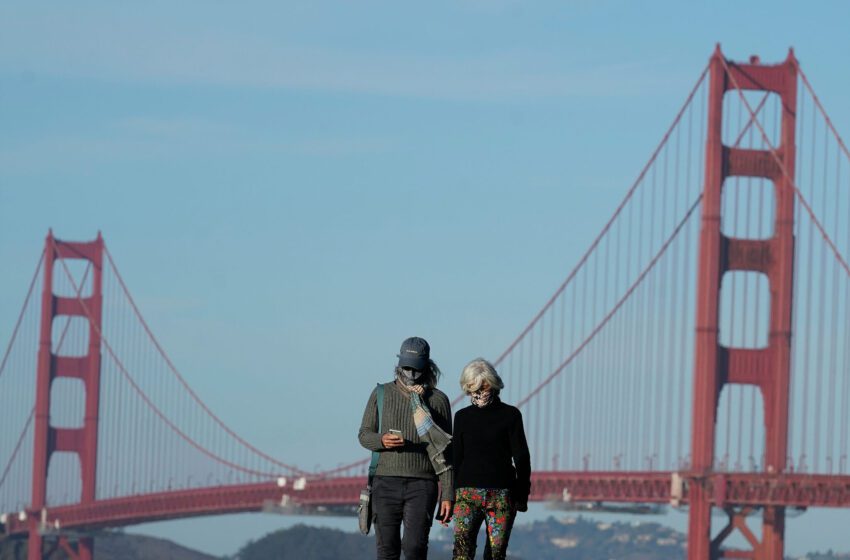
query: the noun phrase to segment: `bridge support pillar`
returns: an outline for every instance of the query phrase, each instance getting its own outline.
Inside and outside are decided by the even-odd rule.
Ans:
[[[46,239],[44,259],[44,272],[39,343],[37,360],[32,491],[29,515],[28,558],[34,560],[43,558],[42,513],[47,507],[47,481],[51,456],[56,452],[76,453],[80,463],[80,504],[90,504],[96,500],[96,481],[100,387],[102,292],[103,239],[100,235],[92,242],[81,243],[60,241],[54,238],[51,230]],[[50,416],[53,380],[62,377],[80,379],[85,389],[84,416],[81,428],[65,428],[52,425]],[[88,347],[86,356],[64,356],[58,347],[54,351],[53,322],[59,316],[85,318],[88,324]],[[61,259],[77,259],[87,261],[91,272],[91,294],[78,293],[71,297],[55,295],[54,290],[54,273],[65,276],[67,271]],[[92,538],[83,538],[78,541],[76,556],[83,560],[91,560],[94,546]]]
[[[784,558],[785,509],[781,507],[768,507],[764,509],[763,516],[762,558],[769,560],[776,558]]]
[[[77,544],[77,549],[76,560],[93,560],[94,550],[94,542],[93,538],[89,537],[80,538]]]
[[[29,523],[29,531],[27,545],[27,559],[37,559],[39,560],[43,558],[43,554],[42,550],[43,546],[43,542],[37,520],[33,520],[31,519]]]
[[[92,537],[80,537],[75,548],[65,536],[61,536],[53,542],[52,547],[48,548],[45,554],[44,549],[44,540],[40,533],[38,527],[31,529],[29,533],[27,559],[35,558],[39,559],[51,556],[56,548],[61,548],[71,560],[93,560],[94,556],[94,542]]]
[[[777,65],[739,64],[726,61],[718,45],[710,63],[710,75],[704,187],[703,191],[698,274],[693,404],[688,543],[688,560],[712,560],[729,557],[765,560],[783,560],[785,509],[761,505],[762,529],[760,538],[750,531],[745,519],[753,510],[735,510],[735,504],[725,503],[723,493],[709,487],[708,481],[715,468],[716,425],[718,400],[725,385],[751,385],[759,388],[763,397],[766,440],[764,471],[773,474],[785,473],[787,457],[794,243],[794,190],[797,63],[791,51],[783,63]],[[758,272],[767,276],[770,288],[770,312],[768,346],[757,350],[721,346],[719,342],[719,300],[723,274],[734,270]],[[776,150],[780,161],[768,150],[741,149],[723,144],[722,134],[724,94],[739,96],[737,89],[775,93],[782,99],[781,138]],[[769,239],[740,239],[728,237],[721,232],[721,200],[725,180],[731,176],[761,177],[773,181],[776,199],[773,237]],[[729,524],[712,538],[711,515],[713,507],[724,507],[730,517]],[[748,551],[724,549],[722,544],[735,528],[753,548]]]

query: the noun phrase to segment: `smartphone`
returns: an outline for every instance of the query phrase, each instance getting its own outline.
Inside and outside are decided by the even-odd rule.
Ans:
[[[400,430],[394,429],[389,429],[389,433],[392,435],[395,435],[403,439],[402,433]]]

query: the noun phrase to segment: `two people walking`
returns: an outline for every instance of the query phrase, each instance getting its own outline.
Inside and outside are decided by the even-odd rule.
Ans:
[[[398,559],[403,551],[406,560],[426,560],[430,528],[435,518],[445,525],[454,520],[454,559],[471,560],[475,557],[477,535],[482,524],[486,525],[487,536],[484,557],[495,560],[504,559],[516,511],[526,511],[530,487],[530,459],[520,411],[498,399],[504,384],[493,366],[484,359],[473,360],[462,370],[460,386],[471,399],[471,404],[454,415],[454,432],[449,400],[436,386],[442,374],[430,355],[430,347],[423,338],[413,337],[402,342],[393,381],[374,389],[367,402],[358,436],[362,446],[380,455],[372,485],[372,507],[378,560]],[[379,393],[382,398],[380,416],[378,400]]]

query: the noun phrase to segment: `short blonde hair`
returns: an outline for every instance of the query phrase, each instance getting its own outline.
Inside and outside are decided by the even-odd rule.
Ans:
[[[467,364],[462,371],[460,379],[460,386],[463,391],[468,394],[477,391],[485,382],[490,385],[491,389],[497,394],[504,388],[504,383],[492,364],[483,358],[476,358]]]

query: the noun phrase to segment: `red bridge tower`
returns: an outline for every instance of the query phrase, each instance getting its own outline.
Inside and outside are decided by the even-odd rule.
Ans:
[[[99,233],[95,241],[84,243],[63,242],[54,238],[51,231],[46,240],[38,357],[35,414],[34,453],[31,508],[45,513],[49,462],[54,452],[71,452],[77,455],[80,462],[81,484],[80,504],[90,504],[96,501],[96,485],[101,349],[102,287],[103,241]],[[85,391],[84,419],[81,428],[54,427],[50,420],[52,382],[60,376],[82,380]],[[90,262],[93,273],[91,294],[87,297],[62,297],[55,295],[53,286],[54,266],[62,259],[82,259]],[[54,353],[52,337],[54,320],[59,316],[82,317],[88,321],[88,353],[84,356],[63,356]],[[30,517],[29,526],[28,559],[42,559],[43,538],[42,533],[45,529],[40,518]],[[66,537],[59,537],[58,544],[74,559],[91,560],[93,553],[93,538],[87,537],[78,539],[75,551]],[[56,272],[63,275],[66,270],[60,269]]]
[[[762,507],[762,532],[760,540],[748,527],[746,519],[753,509],[722,502],[722,492],[711,492],[708,482],[714,466],[715,432],[719,397],[724,385],[752,385],[759,388],[763,398],[766,435],[764,472],[774,474],[786,472],[787,462],[794,243],[794,190],[797,63],[792,50],[784,62],[778,65],[736,64],[725,60],[718,46],[711,60],[705,179],[702,205],[696,321],[695,370],[692,433],[692,475],[690,495],[688,559],[693,560],[713,560],[721,558],[750,558],[762,560],[782,560],[784,545],[785,508],[766,505]],[[771,290],[768,347],[755,349],[723,347],[719,342],[719,299],[722,276],[729,271],[759,272],[767,276]],[[724,94],[738,95],[738,89],[778,93],[781,100],[781,140],[775,151],[737,148],[724,145],[721,138]],[[773,181],[776,202],[773,237],[763,240],[730,238],[721,233],[721,195],[725,180],[733,176],[760,177]],[[711,532],[711,507],[722,507],[730,517],[728,523],[713,539]],[[721,545],[736,528],[751,546],[750,550],[721,549]]]

